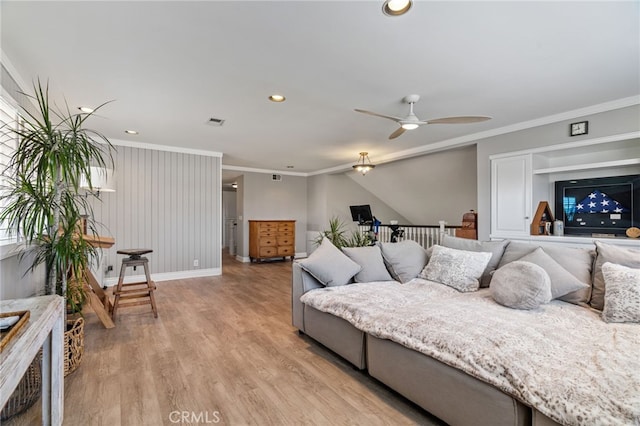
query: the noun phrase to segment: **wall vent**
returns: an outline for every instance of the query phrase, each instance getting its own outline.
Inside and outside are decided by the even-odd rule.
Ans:
[[[224,119],[220,119],[214,118],[213,117],[208,119],[207,124],[219,127],[223,125],[225,121]]]
[[[282,181],[282,175],[278,174],[272,174],[272,181]]]

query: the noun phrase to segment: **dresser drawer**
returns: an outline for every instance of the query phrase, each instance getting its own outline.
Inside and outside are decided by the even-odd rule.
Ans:
[[[259,237],[275,237],[278,235],[279,235],[276,229],[274,228],[270,228],[272,229],[266,229],[262,230],[261,228],[258,233]]]
[[[293,256],[294,254],[294,250],[292,246],[279,246],[277,249],[278,255],[281,256]]]
[[[279,233],[288,232],[294,233],[294,225],[291,223],[281,223],[278,225],[278,229]]]
[[[293,237],[291,236],[278,236],[277,239],[277,245],[280,246],[292,246],[294,241]]]
[[[260,247],[271,246],[276,246],[278,241],[276,237],[260,237],[259,241],[259,245]]]
[[[262,257],[268,258],[269,257],[273,257],[278,255],[278,248],[274,246],[267,246],[265,247],[260,247],[259,252],[259,256]]]
[[[260,231],[272,230],[275,231],[278,229],[278,223],[274,222],[261,222],[260,224],[259,222],[259,227]]]

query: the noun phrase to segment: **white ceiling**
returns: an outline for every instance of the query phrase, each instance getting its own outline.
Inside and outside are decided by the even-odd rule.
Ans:
[[[4,1],[0,3],[3,60],[28,84],[38,77],[50,81],[53,96],[62,102],[63,96],[71,106],[94,105],[113,99],[90,124],[112,139],[222,152],[224,165],[310,173],[356,161],[361,150],[369,151],[372,162],[398,152],[640,94],[640,2],[417,2],[407,16],[389,18],[381,13],[382,1],[263,1],[64,2]],[[415,112],[422,119],[461,115],[490,115],[494,119],[479,124],[423,126],[389,142],[387,136],[397,128],[394,122],[354,112],[355,107],[403,117],[408,110],[401,97],[413,93],[422,95]],[[288,101],[277,105],[266,99],[272,93],[284,93]],[[227,120],[222,128],[206,125],[210,116]],[[138,136],[124,135],[124,129],[138,129]]]

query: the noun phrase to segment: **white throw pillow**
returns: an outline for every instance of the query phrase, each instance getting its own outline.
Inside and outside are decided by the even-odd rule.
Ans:
[[[530,262],[524,261],[514,261],[494,271],[490,287],[490,291],[494,300],[501,305],[516,309],[521,309],[528,310],[537,308],[542,304],[550,302],[552,296],[551,287],[551,280],[548,273],[540,266]]]
[[[444,284],[454,288],[459,291],[464,292],[469,292],[478,290],[480,285],[479,281],[486,267],[492,256],[492,253],[486,252],[476,252],[460,250],[444,247],[436,244],[433,248],[433,252],[428,263],[419,275],[420,278]]]
[[[342,250],[349,258],[359,264],[362,268],[355,276],[355,282],[389,281],[393,280],[386,268],[383,259],[380,248],[377,246],[368,246],[366,247],[344,247]]]
[[[339,286],[347,284],[355,274],[362,270],[361,266],[354,262],[339,249],[334,246],[329,239],[324,237],[319,247],[307,258],[299,261],[299,265],[325,286]]]
[[[640,269],[635,269],[609,262],[602,264],[602,272],[605,284],[604,305],[602,317],[605,322],[631,322],[640,323]]]

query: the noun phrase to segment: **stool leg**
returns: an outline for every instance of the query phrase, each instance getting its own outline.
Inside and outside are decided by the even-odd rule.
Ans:
[[[120,299],[122,287],[124,279],[126,269],[126,265],[123,261],[121,268],[118,283],[115,292],[115,297],[111,316],[113,321],[114,319],[115,322],[116,313]]]
[[[157,318],[158,316],[157,309],[155,301],[154,291],[155,289],[154,284],[151,280],[148,266],[148,262],[145,262],[144,265],[145,272],[147,283],[149,290],[149,295],[153,313],[154,313],[154,317]]]

